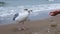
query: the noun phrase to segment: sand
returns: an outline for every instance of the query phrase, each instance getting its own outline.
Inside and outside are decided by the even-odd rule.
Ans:
[[[60,34],[60,16],[55,16],[57,17],[46,18],[48,19],[41,20],[29,21],[31,22],[27,21],[26,20],[25,25],[27,29],[22,31],[18,31],[17,28],[18,25],[15,23],[16,24],[12,24],[1,26],[0,27],[0,34],[53,34],[52,32],[50,33],[51,32],[48,33],[48,28],[49,26],[47,25],[51,24],[50,20],[54,20],[52,21],[56,22],[57,26],[56,30],[57,28],[56,33],[56,34]]]

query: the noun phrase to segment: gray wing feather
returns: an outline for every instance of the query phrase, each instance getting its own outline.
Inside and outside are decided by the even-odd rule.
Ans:
[[[16,18],[17,18],[19,14],[17,13],[16,13],[13,18],[14,21],[15,19]]]

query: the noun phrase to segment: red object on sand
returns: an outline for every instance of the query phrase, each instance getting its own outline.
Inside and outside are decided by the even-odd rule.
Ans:
[[[59,14],[60,14],[60,10],[54,10],[48,14],[51,16],[55,16]]]

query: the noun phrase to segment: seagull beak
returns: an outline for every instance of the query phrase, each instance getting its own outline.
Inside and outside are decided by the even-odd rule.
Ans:
[[[32,12],[32,10],[29,11]]]

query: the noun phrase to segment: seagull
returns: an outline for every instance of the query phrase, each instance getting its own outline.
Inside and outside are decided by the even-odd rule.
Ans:
[[[18,30],[25,30],[24,22],[26,21],[32,11],[33,10],[24,9],[23,11],[25,12],[20,13],[16,13],[13,18],[13,20],[17,22],[18,24]]]

